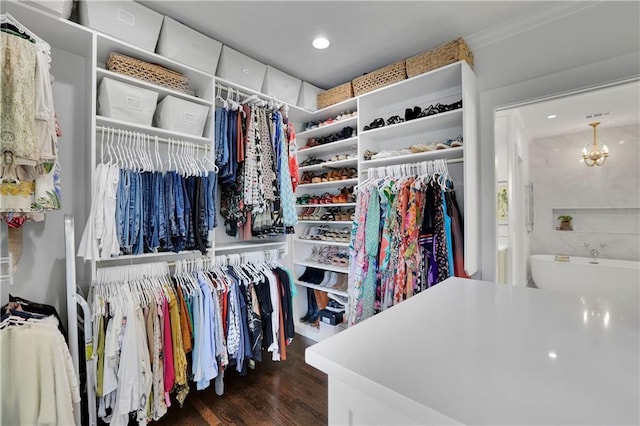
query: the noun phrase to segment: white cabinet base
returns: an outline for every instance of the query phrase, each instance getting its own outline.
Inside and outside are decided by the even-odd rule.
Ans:
[[[385,394],[381,392],[379,397],[374,397],[366,393],[364,389],[357,389],[330,375],[328,381],[328,425],[441,425],[460,424],[446,416],[424,407],[416,407],[421,414],[417,418],[409,417],[403,408],[404,404],[417,405],[408,399],[396,394],[395,398],[381,398]],[[388,403],[399,398],[404,400],[397,405]]]

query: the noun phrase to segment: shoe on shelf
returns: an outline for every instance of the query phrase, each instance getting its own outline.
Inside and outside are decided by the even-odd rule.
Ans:
[[[437,141],[435,147],[436,145],[436,149],[439,150],[451,148],[451,145],[453,141],[454,140],[448,139],[444,141]]]
[[[393,115],[395,116],[391,116],[386,122],[387,125],[391,125],[401,123],[405,121],[405,120],[398,115]]]
[[[451,146],[452,147],[459,147],[463,146],[463,138],[460,134],[456,139],[452,141]]]
[[[324,269],[314,268],[315,272],[311,277],[310,283],[317,285],[319,285],[324,279],[326,271]]]
[[[304,272],[303,273],[298,279],[300,281],[304,282],[308,282],[309,279],[312,273],[312,270],[315,268],[307,267],[306,267]]]
[[[414,106],[413,108],[409,108],[405,109],[405,121],[409,121],[418,118],[422,110],[419,106]]]
[[[330,299],[325,309],[329,310],[333,312],[337,312],[337,313],[346,311],[345,310],[345,306],[333,299]]]
[[[300,318],[300,322],[309,322],[313,319],[314,321],[317,320],[319,310],[318,308],[317,301],[315,296],[314,289],[307,287],[307,313],[304,317]]]
[[[334,300],[345,307],[348,303],[348,298],[346,297],[331,293],[329,293],[328,297],[333,300]],[[341,275],[345,277],[346,277],[346,274],[339,274]],[[337,290],[337,285],[333,288]]]
[[[366,130],[371,130],[376,128],[383,127],[385,124],[385,122],[383,118],[375,118],[368,126],[364,126],[363,130],[368,131]]]
[[[328,288],[332,288],[336,285],[337,281],[337,273],[335,272],[330,272],[330,276],[329,280],[325,283],[323,285]]]
[[[324,275],[323,280],[317,285],[323,286],[323,287],[327,285],[327,283],[331,280],[331,276],[332,272],[330,271],[324,271]]]

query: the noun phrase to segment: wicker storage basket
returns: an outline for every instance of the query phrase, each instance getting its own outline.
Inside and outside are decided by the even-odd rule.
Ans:
[[[466,43],[462,38],[458,38],[441,46],[406,59],[406,71],[409,78],[444,66],[461,60],[465,60],[473,68],[473,54]]]
[[[189,91],[189,80],[186,76],[158,65],[145,62],[116,52],[112,52],[107,59],[106,68],[111,71],[126,75],[178,91],[185,93]]]
[[[322,92],[317,95],[317,102],[318,110],[338,103],[350,98],[354,96],[351,81],[346,83],[342,84],[335,87]]]
[[[365,75],[356,78],[352,80],[354,95],[357,96],[394,83],[406,79],[405,60],[402,60],[371,72]]]

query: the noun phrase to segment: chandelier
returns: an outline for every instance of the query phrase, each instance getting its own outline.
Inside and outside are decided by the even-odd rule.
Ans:
[[[604,145],[600,148],[597,141],[596,128],[601,122],[593,122],[588,124],[593,128],[593,144],[589,152],[585,146],[582,151],[582,158],[584,163],[589,167],[593,167],[594,165],[601,166],[605,163],[606,160],[609,155],[609,151],[606,145]]]

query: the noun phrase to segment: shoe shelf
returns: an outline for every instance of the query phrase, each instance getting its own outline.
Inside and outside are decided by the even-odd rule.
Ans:
[[[348,297],[348,292],[346,291],[338,290],[330,287],[326,287],[318,285],[312,283],[308,283],[303,281],[296,280],[294,284],[299,285],[305,287],[311,288],[329,293],[334,294],[345,297]]]
[[[480,195],[479,189],[480,173],[478,162],[480,147],[478,137],[478,105],[476,76],[464,60],[437,69],[364,94],[358,97],[358,150],[359,154],[358,171],[361,183],[366,180],[368,169],[440,159],[448,160],[450,174],[455,183],[457,200],[463,210],[464,224],[464,266],[467,274],[472,275],[478,271],[480,248],[480,226],[478,214]],[[408,109],[418,107],[423,111],[438,104],[449,105],[462,101],[462,107],[398,123],[386,125],[387,120],[395,115],[404,119]],[[417,153],[408,153],[411,146],[419,144],[429,144],[462,136],[464,146]],[[369,160],[364,160],[364,154],[367,150],[375,152],[396,151],[394,156]],[[362,130],[381,117],[385,122],[384,126],[366,130]],[[406,154],[399,151],[407,149]]]
[[[310,267],[332,271],[346,274],[349,272],[349,268],[345,266],[345,267],[329,264],[319,263],[321,262],[308,261],[294,261],[293,263],[294,265]]]
[[[355,111],[357,108],[357,98],[353,97],[338,103],[321,109],[314,112],[312,120],[319,121],[323,121],[327,119],[335,117],[343,113],[351,111]]]
[[[308,172],[328,170],[334,169],[354,167],[357,166],[357,158],[351,158],[344,160],[332,161],[328,161],[323,163],[309,166],[305,166],[299,167],[299,172]]]
[[[448,95],[458,94],[462,92],[462,82],[461,72],[462,62],[457,62],[452,64],[421,74],[375,90],[360,96],[358,110],[361,127],[370,123],[375,117],[375,109],[379,114],[383,110],[404,112],[404,108],[409,108],[415,105],[420,106],[424,109],[430,103],[435,103]]]
[[[409,163],[439,159],[462,159],[464,147],[456,147],[454,148],[450,148],[419,153],[416,153],[362,161],[360,173],[366,173],[367,169],[370,168]]]
[[[351,150],[355,150],[357,146],[358,141],[358,137],[356,136],[350,138],[308,148],[298,148],[298,156],[308,156],[312,155],[317,156],[329,154],[334,154]]]
[[[369,130],[361,131],[360,136],[361,145],[373,141],[383,141],[391,139],[397,139],[415,135],[421,135],[431,132],[444,129],[462,127],[463,119],[463,108],[440,113],[433,115],[399,123]]]
[[[299,225],[312,224],[321,224],[334,225],[332,224],[339,225],[352,225],[354,221],[342,221],[320,220],[307,220],[299,219],[298,222]]]
[[[299,184],[297,189],[304,190],[308,190],[320,188],[330,187],[347,186],[355,185],[359,182],[357,178],[350,178],[352,179],[347,179],[330,181],[324,182],[305,184]],[[333,204],[331,205],[335,206],[338,204]],[[356,204],[354,203],[346,203],[349,204]]]
[[[335,326],[327,324],[321,321],[315,326],[307,323],[301,322],[296,317],[296,333],[300,334],[306,337],[318,342],[337,334],[346,329],[346,321]],[[300,314],[304,316],[304,313]]]
[[[350,244],[349,242],[341,242],[322,240],[314,240],[297,238],[293,241],[297,243],[325,246],[330,246],[343,247],[347,248],[351,245]]]
[[[306,143],[306,140],[311,137],[319,137],[329,135],[341,131],[345,127],[351,127],[356,129],[357,121],[357,116],[335,121],[333,123],[325,125],[308,130],[303,131],[296,134],[296,140]]]
[[[329,208],[334,207],[355,207],[357,203],[326,203],[322,204],[298,204],[295,206],[299,208],[306,207],[325,207]]]

